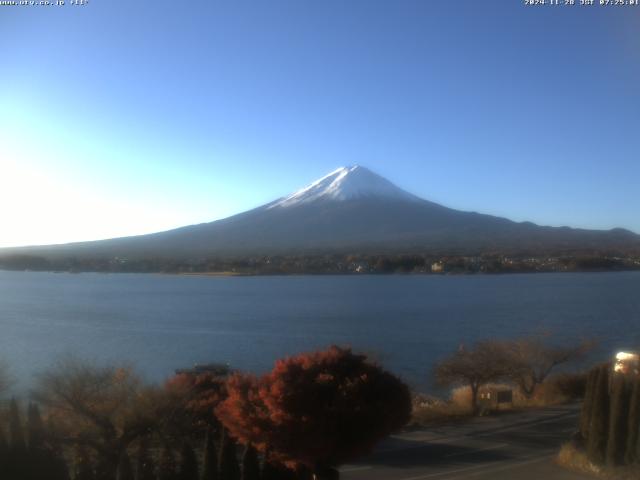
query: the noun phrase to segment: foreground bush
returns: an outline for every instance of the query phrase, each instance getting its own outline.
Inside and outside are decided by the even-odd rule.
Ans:
[[[351,350],[335,347],[326,350],[302,355],[278,361],[271,373],[260,378],[237,375],[231,378],[227,386],[229,397],[216,410],[219,419],[232,435],[245,444],[254,446],[274,460],[285,463],[291,467],[305,467],[313,471],[316,478],[337,478],[336,467],[370,451],[377,442],[406,424],[411,415],[411,399],[408,387],[398,379],[375,364],[369,363],[364,355],[353,354]]]

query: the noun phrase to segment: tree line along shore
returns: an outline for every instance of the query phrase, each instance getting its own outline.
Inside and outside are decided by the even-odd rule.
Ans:
[[[518,253],[509,254],[492,252],[473,255],[445,254],[367,254],[279,255],[236,258],[200,258],[187,260],[157,257],[151,258],[106,257],[92,258],[73,256],[51,258],[25,254],[5,255],[0,257],[0,269],[24,271],[151,273],[239,275],[335,274],[379,274],[402,273],[431,274],[480,274],[556,272],[615,271],[640,270],[640,252],[570,252]]]

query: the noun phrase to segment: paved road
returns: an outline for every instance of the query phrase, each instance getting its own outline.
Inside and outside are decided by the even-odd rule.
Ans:
[[[553,463],[553,459],[561,444],[568,440],[576,429],[579,406],[571,405],[529,412],[478,418],[467,424],[409,432],[394,436],[384,442],[374,453],[357,464],[344,466],[341,470],[341,479],[348,480],[584,480],[592,477],[566,471]]]

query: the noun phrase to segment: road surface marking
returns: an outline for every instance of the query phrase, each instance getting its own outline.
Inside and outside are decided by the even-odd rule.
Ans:
[[[445,445],[457,442],[464,439],[469,437],[454,437],[452,438],[446,438],[441,440],[435,439],[432,441],[424,440],[420,440],[418,444],[410,446],[392,447],[381,449],[374,451],[374,454],[383,453],[388,453],[402,451],[406,451],[431,447],[438,445]],[[417,442],[419,441],[414,440],[413,441]]]
[[[362,466],[358,467],[350,467],[338,470],[342,473],[359,471],[371,469],[373,467],[371,466]]]
[[[459,469],[444,471],[417,476],[405,478],[400,480],[420,480],[457,473],[466,472],[472,470],[476,470],[480,468],[486,467],[488,465],[496,465],[503,462],[492,462],[487,464],[481,465],[477,465],[472,467],[468,467]]]
[[[527,461],[511,463],[506,465],[505,466],[503,461],[497,461],[475,466],[452,470],[432,473],[419,476],[409,477],[400,480],[420,480],[465,472],[472,472],[463,476],[459,477],[452,477],[447,480],[455,480],[467,478],[470,475],[482,474],[495,472],[538,462],[552,457],[554,455],[546,455],[545,456],[523,457],[523,459]],[[504,466],[492,469],[485,467],[492,466],[497,466],[501,464]],[[478,472],[473,472],[471,471],[475,470]]]
[[[407,436],[395,436],[390,438],[397,438],[401,440],[418,442],[418,445],[399,447],[394,447],[378,449],[373,453],[386,453],[419,449],[439,444],[448,444],[467,439],[487,437],[500,433],[517,430],[521,430],[526,431],[527,428],[543,424],[550,423],[561,420],[572,414],[565,414],[557,417],[540,420],[523,424],[519,424],[497,428],[486,431],[480,431],[477,433],[470,433],[463,435],[456,436],[427,439]],[[546,432],[539,433],[546,436]]]
[[[422,442],[433,444],[450,443],[460,440],[476,437],[485,437],[498,433],[522,429],[542,424],[551,423],[557,420],[559,421],[578,413],[573,411],[566,411],[550,417],[526,422],[500,426],[487,430],[479,429],[476,433],[472,430],[464,434],[456,434],[449,436],[441,436],[431,431],[427,430],[421,435],[411,434],[412,432],[408,434],[394,435],[390,437],[403,441]],[[383,453],[408,450],[423,448],[424,445],[417,445],[409,447],[394,447],[378,449],[373,453]]]
[[[471,437],[482,437],[489,436],[496,433],[500,433],[508,431],[519,430],[525,430],[529,427],[533,427],[539,425],[548,423],[552,423],[555,421],[566,419],[564,418],[570,416],[569,414],[553,418],[532,422],[525,423],[525,424],[509,426],[502,428],[496,428],[496,429],[469,435]]]
[[[474,450],[453,453],[443,456],[446,458],[454,457],[458,456],[474,454],[474,453],[503,448],[508,446],[508,444],[500,444],[498,445],[490,446]]]
[[[535,463],[550,459],[555,455],[546,455],[546,456],[534,458],[530,460],[519,462],[512,463],[501,467],[490,469],[486,469],[471,473],[467,475],[456,477],[451,477],[445,480],[465,480],[472,476],[483,474],[490,474]]]

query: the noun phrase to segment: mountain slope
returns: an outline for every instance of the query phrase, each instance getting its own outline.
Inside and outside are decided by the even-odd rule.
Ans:
[[[191,259],[213,256],[230,256],[345,252],[353,251],[389,253],[424,252],[462,253],[469,254],[485,251],[532,252],[555,250],[616,250],[640,247],[640,236],[621,229],[606,231],[572,229],[565,227],[541,227],[528,222],[518,223],[499,217],[455,210],[418,198],[362,166],[341,168],[288,196],[252,210],[217,221],[148,235],[46,247],[32,247],[5,251],[53,256],[104,257],[163,257]]]

